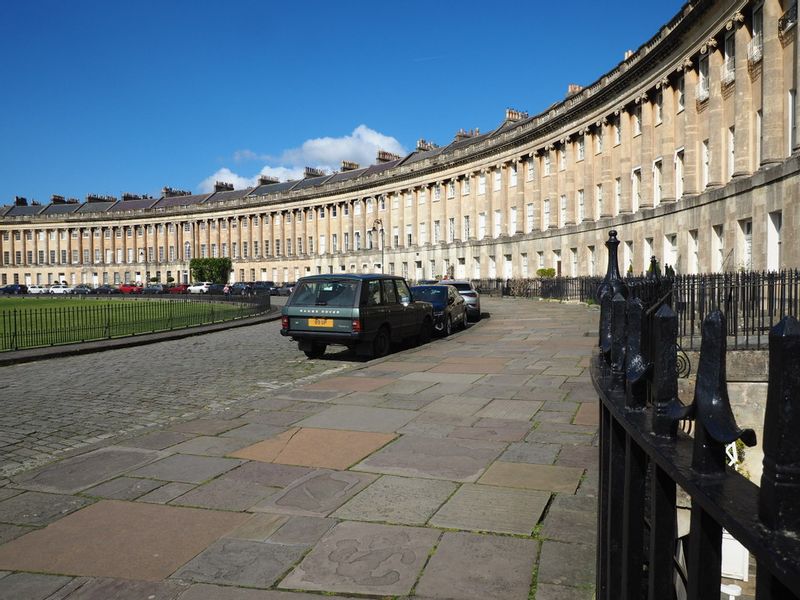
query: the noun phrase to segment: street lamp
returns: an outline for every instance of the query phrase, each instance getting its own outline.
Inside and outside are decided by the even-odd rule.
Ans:
[[[384,237],[385,233],[381,219],[375,219],[372,227],[372,231],[380,234],[380,238],[381,266],[381,273],[384,274]]]

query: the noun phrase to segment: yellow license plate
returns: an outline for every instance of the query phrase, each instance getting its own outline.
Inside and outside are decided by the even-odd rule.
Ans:
[[[313,318],[308,318],[308,326],[313,327],[333,327],[334,323],[333,324],[333,319]]]

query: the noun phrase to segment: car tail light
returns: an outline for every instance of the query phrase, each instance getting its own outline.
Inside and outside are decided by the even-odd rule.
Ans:
[[[362,332],[361,321],[357,319],[352,321],[352,330],[354,333],[358,333]]]
[[[281,321],[281,325],[282,329],[287,330],[289,329],[289,317],[287,316],[282,316]]]

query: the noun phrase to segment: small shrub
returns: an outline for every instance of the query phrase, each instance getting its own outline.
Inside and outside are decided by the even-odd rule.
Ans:
[[[541,268],[536,271],[538,277],[543,278],[551,278],[555,277],[556,272],[555,268]]]

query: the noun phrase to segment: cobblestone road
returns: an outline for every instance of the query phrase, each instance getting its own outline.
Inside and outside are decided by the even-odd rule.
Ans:
[[[349,367],[348,356],[329,355],[323,360],[308,361],[294,343],[279,336],[280,321],[143,346],[16,365],[0,367],[0,478],[51,461],[64,452],[210,412],[223,410],[255,394],[289,385],[298,380]]]

